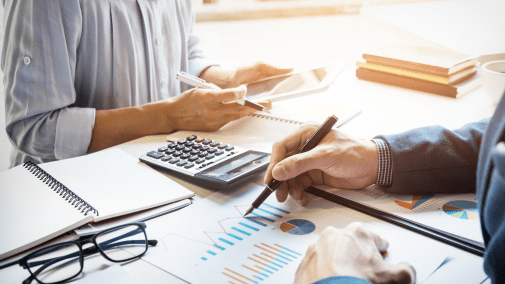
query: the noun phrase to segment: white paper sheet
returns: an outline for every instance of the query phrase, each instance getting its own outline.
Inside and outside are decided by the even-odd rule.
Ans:
[[[144,260],[191,283],[223,283],[244,281],[248,283],[291,283],[294,279],[295,272],[309,245],[316,242],[322,230],[328,226],[342,228],[352,222],[359,221],[391,243],[386,261],[391,263],[408,262],[415,266],[417,273],[417,283],[422,283],[442,262],[446,256],[445,251],[440,248],[442,244],[362,214],[321,199],[313,199],[307,208],[303,208],[290,198],[286,203],[278,203],[273,195],[257,210],[252,212],[260,216],[253,216],[249,219],[241,217],[264,187],[252,184],[239,190],[225,190],[218,192],[182,211],[171,214],[148,224],[147,231],[150,238],[156,238],[159,242],[156,248],[150,248]]]
[[[97,272],[85,277],[81,280],[75,283],[80,284],[94,284],[98,283],[117,284],[142,284],[134,278],[125,270],[119,265],[113,265],[101,271]]]

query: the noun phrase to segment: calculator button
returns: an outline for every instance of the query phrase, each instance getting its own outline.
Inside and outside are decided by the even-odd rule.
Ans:
[[[183,166],[188,163],[186,162],[188,161],[181,161],[176,164],[178,166]]]
[[[187,147],[185,147],[182,151],[182,152],[187,153],[191,151],[191,148]]]
[[[179,145],[174,148],[178,151],[179,151],[185,148],[183,145]]]
[[[209,139],[205,139],[202,143],[202,144],[207,145],[211,143],[213,141]]]
[[[224,143],[220,144],[217,148],[219,149],[223,149],[227,147],[228,145]]]
[[[202,153],[201,151],[198,155],[198,156],[203,157],[207,156],[208,152],[204,151]]]
[[[171,154],[175,152],[175,149],[170,149],[170,148],[166,150],[165,153],[170,155]]]
[[[191,141],[195,140],[197,137],[196,135],[192,135],[188,137],[187,136],[186,140]]]
[[[227,151],[230,151],[234,149],[234,146],[230,146],[232,145],[228,146],[224,149]]]
[[[173,157],[177,157],[183,154],[181,153],[183,152],[177,151],[172,154]]]
[[[210,149],[210,147],[206,145],[202,146],[200,148],[201,151],[206,151]]]
[[[195,155],[199,153],[200,151],[196,149],[194,149],[189,152],[191,155]]]
[[[175,143],[171,143],[173,144],[169,144],[168,147],[169,148],[174,148],[179,144]]]
[[[156,151],[150,151],[152,152],[148,152],[147,155],[148,156],[153,158],[158,159],[164,156],[165,155]]]
[[[211,148],[206,152],[210,153],[214,153],[218,150],[215,148]]]
[[[169,160],[170,165],[171,164],[173,164],[179,162],[180,160],[181,159],[175,157]]]
[[[217,156],[221,155],[225,152],[223,150],[219,150],[214,154]]]
[[[194,141],[194,142],[199,143],[200,143],[205,140],[205,139],[201,137],[197,137]]]
[[[218,146],[220,143],[221,142],[217,142],[215,141],[211,143],[210,142],[209,146],[214,147]]]
[[[163,161],[165,162],[171,159],[172,157],[168,155],[163,157],[162,156],[161,161]]]
[[[164,152],[169,148],[164,146],[162,148],[161,146],[158,150],[158,152]]]
[[[183,167],[187,169],[188,169],[194,166],[194,164],[192,163],[188,163]]]
[[[191,147],[194,149],[198,149],[203,145],[199,144],[195,144]]]
[[[190,157],[191,155],[187,153],[185,153],[181,155],[180,158],[182,159],[186,159]]]
[[[215,157],[215,155],[213,154],[208,154],[208,155],[204,157],[208,160],[209,160]]]
[[[177,142],[179,144],[183,144],[187,142],[187,140],[186,139],[182,139]]]
[[[199,158],[199,159],[194,162],[198,164],[205,162],[204,161],[206,160],[203,158]]]
[[[199,157],[196,155],[191,156],[188,160],[189,161],[192,161],[190,162],[197,160]]]
[[[186,147],[190,147],[194,145],[195,143],[193,141],[189,141],[184,144]]]

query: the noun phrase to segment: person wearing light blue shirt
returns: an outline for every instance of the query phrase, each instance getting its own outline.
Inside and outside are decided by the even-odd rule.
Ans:
[[[1,65],[4,75],[6,119],[6,132],[15,150],[11,158],[11,167],[28,160],[43,162],[73,157],[96,151],[147,135],[169,133],[179,130],[215,130],[232,120],[248,115],[254,111],[232,101],[245,96],[245,88],[239,86],[248,82],[291,71],[260,63],[233,70],[226,70],[205,57],[199,46],[199,38],[193,34],[195,19],[190,0],[165,1],[155,0],[3,0],[5,29]],[[194,89],[174,79],[181,70],[222,87],[223,91]],[[270,107],[270,103],[263,101],[263,106]]]

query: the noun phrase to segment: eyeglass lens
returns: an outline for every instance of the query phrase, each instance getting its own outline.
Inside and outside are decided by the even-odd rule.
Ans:
[[[147,236],[139,225],[130,225],[123,227],[111,229],[100,234],[96,238],[96,242],[104,254],[111,259],[115,261],[124,261],[141,255],[147,251]],[[123,249],[127,250],[129,253],[124,252]]]
[[[53,283],[65,280],[74,277],[79,274],[82,268],[82,264],[80,260],[80,255],[81,255],[79,247],[75,244],[66,244],[54,247],[50,247],[32,255],[27,261],[28,268],[34,277],[41,283]]]

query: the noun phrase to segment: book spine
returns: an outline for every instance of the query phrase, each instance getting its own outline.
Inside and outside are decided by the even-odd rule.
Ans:
[[[31,161],[27,161],[29,162],[25,162],[23,166],[28,170],[36,177],[44,183],[57,194],[59,194],[63,199],[69,203],[86,216],[90,212],[94,213],[98,216],[99,214],[97,210],[92,206],[77,195],[41,168],[36,164]]]
[[[389,74],[381,72],[374,71],[358,68],[356,71],[356,76],[360,79],[406,88],[450,97],[456,98],[458,94],[457,89],[452,86],[439,84],[421,80]]]
[[[405,61],[382,57],[369,55],[367,54],[363,54],[362,58],[373,63],[386,65],[394,67],[409,69],[414,71],[423,72],[435,75],[445,76],[449,76],[449,69],[445,68],[428,65],[413,62],[409,62]]]

